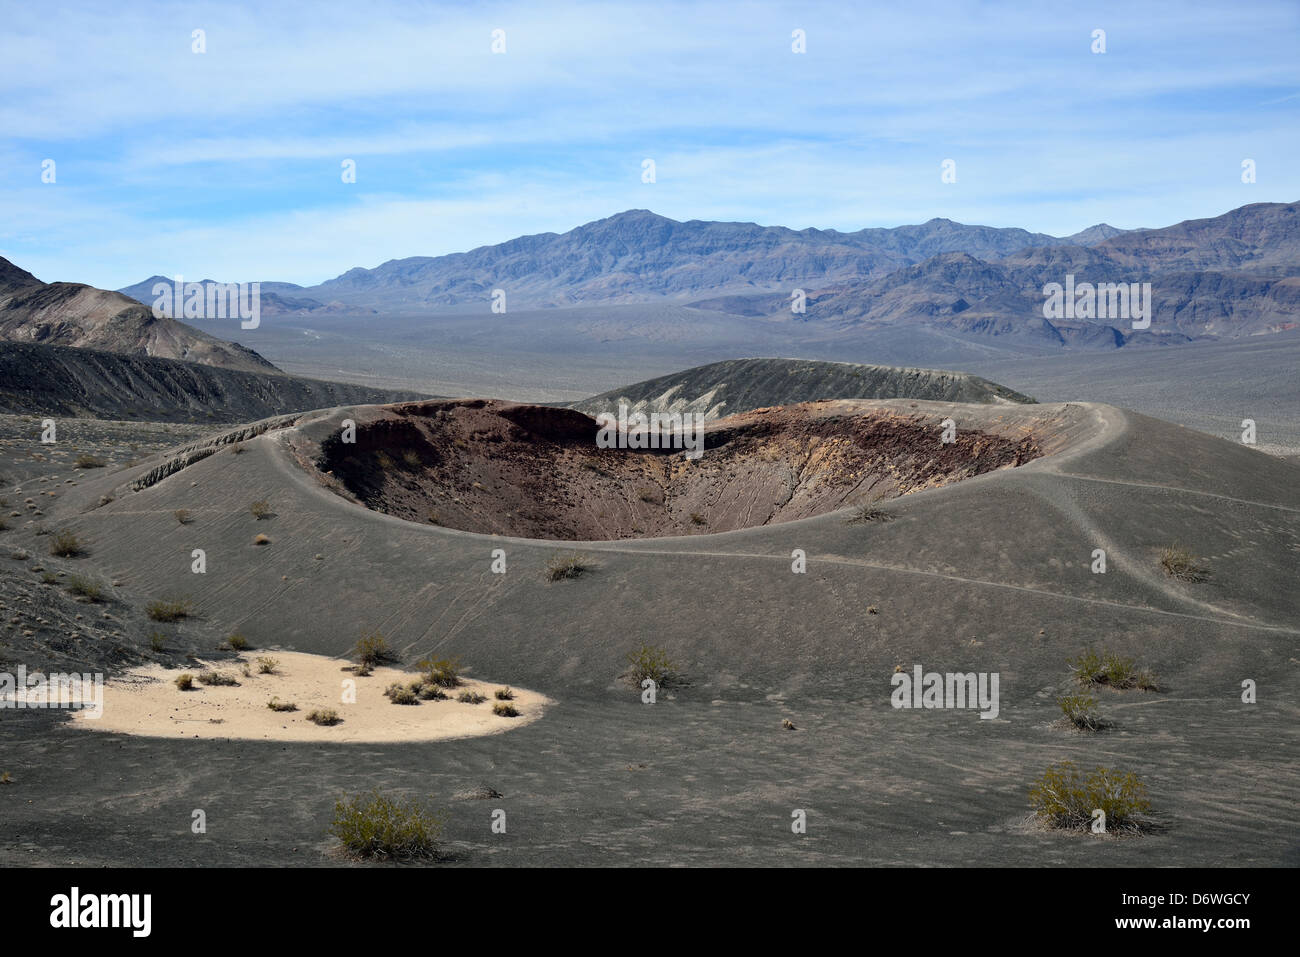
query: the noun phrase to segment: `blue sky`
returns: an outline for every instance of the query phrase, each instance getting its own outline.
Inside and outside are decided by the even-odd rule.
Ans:
[[[309,284],[394,258],[455,252],[529,233],[564,230],[630,208],[647,208],[677,219],[715,219],[846,230],[920,222],[936,217],[1066,235],[1102,220],[1121,227],[1160,226],[1254,202],[1300,200],[1300,3],[706,3],[347,3],[275,4],[27,3],[0,2],[0,253],[47,281],[66,280],[116,288],[157,273],[230,281],[279,280]],[[1244,158],[1257,161],[1257,183],[1240,182]],[[342,160],[356,160],[357,183],[341,182]],[[656,160],[657,182],[641,183],[644,158]],[[944,159],[956,160],[956,183],[940,182]],[[1106,30],[1106,54],[1091,52],[1094,29]],[[790,51],[795,28],[806,32],[807,53]],[[55,160],[56,183],[40,182],[44,159]],[[194,29],[206,31],[206,53],[191,52]],[[505,30],[506,53],[490,51],[495,29]]]

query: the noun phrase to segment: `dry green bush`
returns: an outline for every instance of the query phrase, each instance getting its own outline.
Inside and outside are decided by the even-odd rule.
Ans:
[[[337,801],[332,822],[327,832],[338,840],[346,853],[354,857],[365,859],[403,860],[435,857],[445,821],[441,816],[431,813],[415,801],[403,801],[374,790],[368,794]]]
[[[425,658],[417,662],[417,668],[426,674],[425,682],[439,687],[452,688],[459,686],[461,682],[460,674],[461,666],[459,659],[439,658]]]
[[[858,506],[850,517],[845,521],[850,525],[891,521],[894,517],[891,513],[868,504]]]
[[[659,688],[670,684],[679,677],[677,668],[664,649],[644,643],[640,648],[628,654],[627,659],[629,665],[628,678],[639,687],[645,679],[652,679]]]
[[[1176,579],[1189,582],[1202,582],[1208,577],[1208,570],[1199,564],[1195,555],[1189,548],[1178,545],[1164,547],[1161,552],[1160,563],[1166,574]]]
[[[174,599],[170,600],[158,600],[150,602],[146,605],[146,614],[152,620],[160,622],[171,622],[181,620],[193,615],[193,602],[188,599]]]
[[[354,647],[353,655],[363,667],[373,668],[377,665],[395,658],[394,653],[384,637],[379,632],[366,632],[358,641]]]
[[[393,704],[408,705],[413,705],[418,704],[419,700],[417,693],[408,685],[404,685],[397,683],[393,683],[387,688],[384,693],[390,700]]]
[[[92,602],[99,602],[104,598],[105,592],[104,587],[101,583],[83,576],[73,575],[68,582],[69,591],[75,595],[86,598]]]
[[[1038,819],[1055,828],[1090,830],[1094,809],[1104,811],[1107,831],[1141,831],[1151,823],[1145,816],[1151,806],[1144,786],[1133,772],[1124,773],[1100,767],[1085,775],[1071,762],[1067,761],[1055,766],[1051,766],[1029,791],[1029,800]]]
[[[50,544],[50,554],[59,557],[75,557],[83,551],[83,545],[74,533],[65,529],[53,535]]]
[[[1112,652],[1087,649],[1077,657],[1067,661],[1077,681],[1086,686],[1104,685],[1117,689],[1126,689],[1136,687],[1142,690],[1158,690],[1156,677],[1149,669],[1139,669],[1134,658],[1122,656]]]
[[[198,681],[207,686],[237,686],[240,684],[234,676],[223,672],[211,671],[200,672],[198,677]]]
[[[578,578],[589,568],[589,562],[586,555],[576,552],[568,554],[557,554],[548,561],[546,568],[546,576],[548,580],[553,582]]]
[[[1096,712],[1097,700],[1089,695],[1079,694],[1065,695],[1058,699],[1058,705],[1066,719],[1075,727],[1081,730],[1094,731],[1100,730],[1103,724]]]

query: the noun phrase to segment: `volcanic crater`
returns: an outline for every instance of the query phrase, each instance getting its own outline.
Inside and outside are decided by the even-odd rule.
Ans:
[[[322,483],[368,508],[413,522],[478,533],[547,540],[597,541],[716,533],[801,519],[854,505],[866,505],[1025,463],[1053,451],[1052,432],[1028,413],[956,415],[953,441],[940,440],[953,404],[836,400],[754,410],[707,423],[702,456],[691,459],[683,449],[598,448],[596,420],[574,410],[478,399],[353,408],[355,436],[346,435],[337,417],[302,429],[316,444],[299,455],[320,471]]]

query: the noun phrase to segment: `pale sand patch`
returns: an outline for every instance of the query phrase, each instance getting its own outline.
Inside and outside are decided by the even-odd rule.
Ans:
[[[536,721],[553,701],[544,695],[512,687],[517,718],[494,715],[495,691],[505,685],[465,677],[461,687],[446,690],[447,700],[422,700],[416,705],[394,705],[383,693],[393,682],[409,683],[419,674],[390,667],[377,667],[371,676],[359,677],[345,670],[351,663],[341,659],[296,652],[257,650],[239,659],[170,668],[154,664],[105,683],[102,717],[94,718],[84,711],[73,713],[73,723],[89,729],[158,737],[181,738],[374,743],[442,740],[492,734]],[[235,676],[240,686],[214,686],[198,684],[197,677],[206,669]],[[305,717],[314,709],[334,709],[343,720],[335,726],[317,726]],[[196,677],[193,691],[180,691],[174,683],[177,676],[188,671]],[[271,657],[280,662],[274,674],[258,674],[258,657]],[[297,712],[275,712],[266,706],[272,698],[297,704]],[[455,696],[463,691],[477,691],[487,699],[478,704],[460,703]],[[356,703],[343,704],[343,681],[355,680]],[[242,675],[241,662],[249,663],[252,675]]]

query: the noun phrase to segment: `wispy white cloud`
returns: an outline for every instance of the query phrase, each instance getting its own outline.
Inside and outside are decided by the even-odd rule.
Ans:
[[[9,138],[0,148],[0,245],[37,274],[120,286],[155,271],[310,282],[392,257],[449,252],[534,231],[559,230],[630,207],[647,207],[676,218],[727,218],[845,229],[946,217],[1062,234],[1103,219],[1118,225],[1158,225],[1258,200],[1300,197],[1294,91],[1300,82],[1293,46],[1300,19],[1295,4],[1100,4],[1081,10],[1026,3],[940,3],[868,8],[847,3],[642,3],[459,4],[136,4],[113,10],[89,4],[14,8],[0,45],[0,126]],[[1256,186],[1239,183],[1239,162],[1249,155],[1261,164]],[[39,161],[58,159],[59,184],[39,184]],[[340,183],[341,159],[358,159],[358,183]],[[938,163],[957,159],[958,183],[940,184]],[[657,160],[658,183],[639,182],[643,157]],[[1093,28],[1107,30],[1107,54],[1089,53]],[[507,54],[491,54],[491,30],[506,30]],[[206,30],[207,53],[190,53],[192,29]],[[790,33],[806,30],[808,53],[791,53]]]

